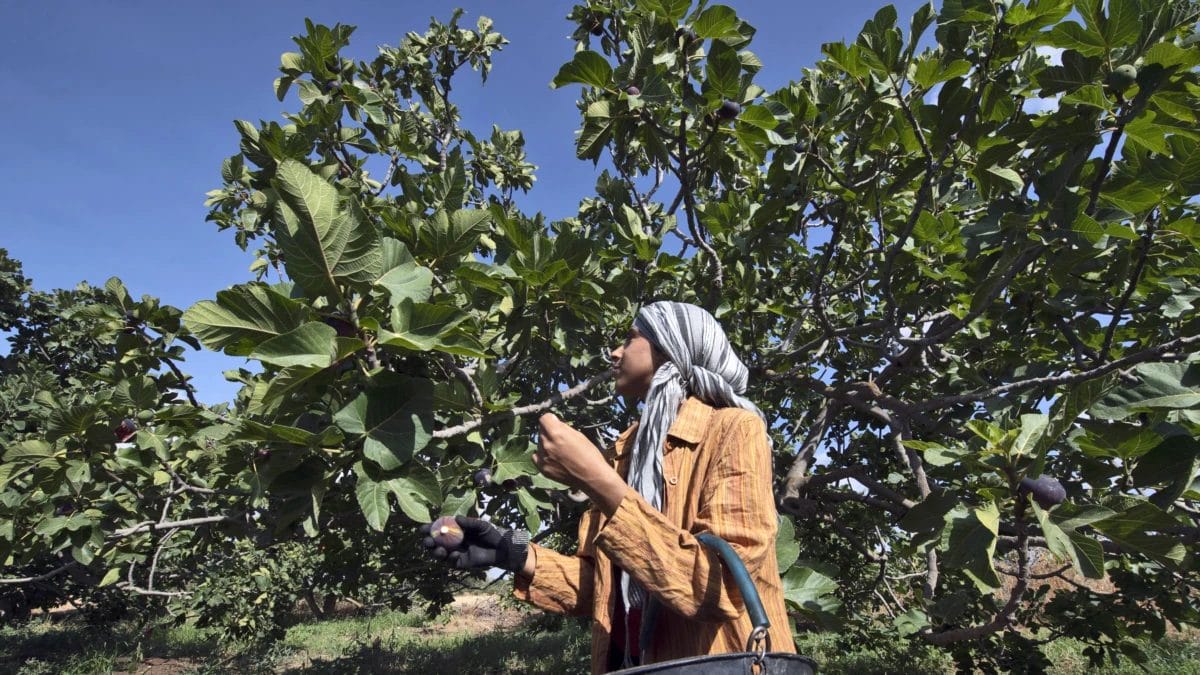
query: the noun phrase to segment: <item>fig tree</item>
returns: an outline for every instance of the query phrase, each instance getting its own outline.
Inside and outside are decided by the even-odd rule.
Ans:
[[[1063,502],[1066,497],[1066,490],[1057,479],[1046,474],[1042,474],[1036,478],[1025,477],[1021,479],[1018,489],[1020,495],[1031,494],[1039,506],[1044,509],[1048,509]]]
[[[1106,82],[1113,91],[1118,92],[1123,92],[1135,83],[1138,73],[1137,68],[1130,64],[1124,64],[1115,68],[1106,78]]]
[[[716,113],[717,117],[722,120],[730,120],[739,115],[742,109],[739,103],[729,100],[725,100],[717,110]]]
[[[460,546],[463,542],[463,533],[454,516],[442,516],[433,522],[430,527],[430,534],[436,545],[448,549],[454,549]]]

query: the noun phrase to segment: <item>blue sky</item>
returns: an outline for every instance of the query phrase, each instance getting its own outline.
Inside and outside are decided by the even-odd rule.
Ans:
[[[0,246],[22,262],[38,288],[73,287],[79,280],[101,285],[109,276],[119,276],[135,296],[148,293],[182,309],[250,278],[251,255],[239,250],[230,234],[205,221],[204,192],[219,186],[221,161],[238,150],[233,119],[279,120],[282,112],[300,108],[294,97],[278,103],[272,90],[281,52],[294,50],[290,37],[303,31],[303,19],[358,26],[346,56],[370,60],[380,44],[396,45],[407,31],[424,32],[432,15],[445,20],[455,6],[465,8],[464,24],[472,26],[477,15],[488,15],[511,43],[494,59],[494,70],[483,88],[464,78],[455,91],[468,128],[485,135],[493,124],[525,132],[529,160],[539,167],[534,190],[518,199],[525,212],[541,211],[552,219],[574,215],[579,200],[591,194],[598,169],[574,158],[578,88],[550,89],[548,83],[573,51],[565,16],[571,4],[547,0],[450,2],[238,2],[177,3],[93,0],[52,3],[6,2],[0,9],[8,49],[0,64],[0,90],[7,93],[0,111],[5,159],[0,188]],[[827,2],[726,1],[759,30],[751,47],[766,65],[755,81],[770,91],[789,82],[819,59],[821,43],[852,38],[883,3],[858,0]],[[190,354],[183,370],[193,375],[202,400],[212,403],[230,399],[236,390],[220,373],[245,361],[205,352]],[[895,2],[903,28],[921,1]]]

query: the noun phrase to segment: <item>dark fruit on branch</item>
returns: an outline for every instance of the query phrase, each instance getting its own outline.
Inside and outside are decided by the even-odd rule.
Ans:
[[[453,516],[443,516],[434,521],[430,527],[430,534],[436,545],[448,549],[454,549],[460,546],[463,541],[463,531]]]
[[[602,22],[598,19],[594,19],[589,29],[591,34],[594,36],[601,36],[604,34],[604,30]]]
[[[126,442],[135,435],[138,427],[134,420],[126,418],[114,430],[114,435],[118,442]]]
[[[1048,475],[1043,474],[1035,478],[1025,477],[1021,479],[1018,490],[1019,494],[1023,495],[1030,494],[1041,508],[1048,509],[1063,502],[1066,497],[1066,491],[1062,484],[1056,479]]]
[[[699,38],[693,29],[686,27],[678,27],[675,33],[676,38],[684,41],[685,45],[690,44]]]
[[[478,488],[484,488],[492,482],[492,473],[490,469],[487,468],[483,468],[474,473],[473,480],[474,485]]]
[[[640,89],[635,85],[629,85],[625,90],[627,94],[631,96],[636,96],[641,94]]]
[[[722,120],[729,120],[735,118],[742,110],[741,105],[736,102],[729,100],[725,100],[717,110],[716,113],[717,117]]]
[[[1128,64],[1124,64],[1115,68],[1106,78],[1106,82],[1112,90],[1119,92],[1123,92],[1135,83],[1138,74],[1138,70],[1135,66]]]
[[[335,317],[326,317],[322,319],[325,324],[335,329],[337,336],[346,338],[355,336],[355,330],[353,324],[341,318]]]

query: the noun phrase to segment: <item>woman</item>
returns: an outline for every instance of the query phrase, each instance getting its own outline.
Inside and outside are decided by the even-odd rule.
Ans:
[[[516,571],[514,595],[547,611],[592,617],[592,672],[693,656],[744,650],[752,629],[741,598],[715,553],[698,542],[695,535],[708,531],[727,541],[745,562],[768,613],[772,651],[794,651],[774,549],[777,520],[773,497],[771,450],[760,410],[743,397],[748,371],[734,353],[717,321],[701,307],[673,302],[657,302],[641,309],[624,345],[612,351],[617,393],[646,401],[640,420],[622,433],[609,453],[602,454],[585,436],[550,413],[539,418],[539,446],[533,458],[543,475],[587,493],[593,506],[580,520],[578,552],[571,557],[528,543],[528,533],[502,531],[483,520],[460,518],[466,539],[461,549],[447,552],[425,541],[438,557],[448,556],[461,567],[497,566]]]

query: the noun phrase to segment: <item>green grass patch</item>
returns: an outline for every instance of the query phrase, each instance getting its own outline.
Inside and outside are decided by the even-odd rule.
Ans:
[[[128,620],[100,626],[69,619],[61,622],[37,621],[18,627],[0,627],[0,672],[22,675],[89,675],[123,670],[137,672],[149,665],[177,673],[224,675],[243,673],[331,674],[336,673],[585,673],[589,670],[590,632],[585,622],[531,613],[519,627],[503,629],[489,629],[489,617],[452,617],[452,610],[432,620],[420,611],[390,611],[301,623],[289,628],[284,639],[269,649],[247,652],[234,645],[220,645],[214,633],[188,626],[146,628]],[[954,673],[953,663],[947,655],[926,645],[901,643],[871,647],[842,635],[805,634],[798,638],[798,651],[816,660],[823,673]],[[1137,673],[1200,675],[1200,632],[1140,644],[1147,656],[1144,670],[1129,660],[1092,670],[1082,652],[1085,644],[1063,639],[1045,647],[1053,675]]]

